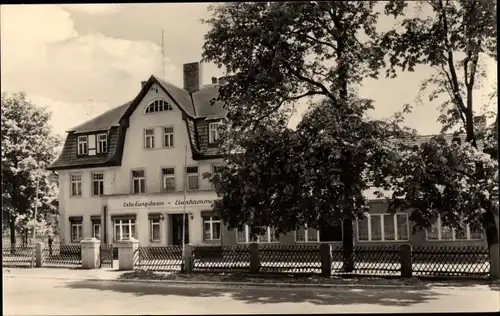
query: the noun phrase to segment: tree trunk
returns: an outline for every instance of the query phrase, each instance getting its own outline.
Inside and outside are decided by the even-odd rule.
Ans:
[[[339,75],[339,79],[340,87],[338,87],[339,93],[340,106],[347,106],[348,96],[349,63],[345,60],[346,44],[345,38],[348,36],[344,29],[342,33],[337,39],[337,47],[336,52],[338,64],[337,70]],[[353,224],[353,220],[350,218],[345,218],[342,222],[343,239],[342,237],[343,245],[343,262],[344,272],[354,272],[354,245]],[[339,16],[333,19],[337,28],[342,29],[341,17]]]
[[[354,272],[354,248],[353,227],[353,223],[352,219],[345,219],[342,221],[343,241],[343,262],[344,272]]]
[[[10,235],[11,253],[14,254],[15,252],[16,237],[15,220],[11,218],[9,220]]]
[[[490,259],[490,279],[496,280],[500,279],[500,245],[498,224],[496,219],[494,213],[487,211],[483,216],[483,225],[485,229],[487,244],[488,244]]]

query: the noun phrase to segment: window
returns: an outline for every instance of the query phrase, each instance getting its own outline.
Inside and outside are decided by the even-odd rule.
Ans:
[[[93,237],[99,239],[101,238],[101,226],[100,222],[93,222]]]
[[[172,127],[164,127],[164,138],[163,147],[173,147],[174,145],[174,128]]]
[[[261,243],[271,243],[278,242],[278,240],[275,235],[275,230],[271,227],[267,227],[267,229],[263,234],[258,236],[255,238],[251,238],[250,233],[250,229],[248,225],[244,225],[246,226],[242,230],[238,230],[237,233],[237,242],[240,243],[248,243],[252,242]]]
[[[84,155],[88,154],[88,141],[87,136],[78,136],[77,141],[77,151],[78,155]]]
[[[186,169],[188,185],[188,190],[198,190],[199,188],[199,182],[198,167],[196,166],[192,167],[187,167]]]
[[[168,111],[172,110],[172,106],[170,104],[163,100],[155,100],[146,107],[145,113],[159,112],[162,111]]]
[[[163,191],[166,192],[171,192],[176,191],[175,174],[175,169],[173,168],[163,168],[162,171],[162,176],[163,182],[162,180],[163,186]]]
[[[107,151],[107,134],[98,134],[97,137],[97,153],[106,153]]]
[[[432,241],[443,241],[450,240],[448,241],[463,240],[482,240],[482,230],[472,228],[467,224],[464,230],[458,231],[452,228],[444,226],[443,225],[439,216],[429,229],[426,230],[426,236],[427,240]]]
[[[75,221],[71,221],[71,242],[78,242],[82,240],[83,238],[83,230],[82,221],[80,220],[73,220]]]
[[[136,194],[141,193],[145,193],[145,174],[144,170],[133,170],[132,173],[132,179],[133,193]]]
[[[219,217],[215,217],[209,216],[211,217],[203,217],[204,236],[204,240],[206,241],[215,240],[220,240],[221,238],[221,221]]]
[[[82,175],[80,174],[72,174],[71,176],[70,174],[71,182],[71,196],[82,196]]]
[[[155,147],[154,140],[154,129],[145,129],[144,134],[144,147],[148,149],[151,149]]]
[[[337,223],[331,224],[325,224],[321,225],[320,229],[312,228],[308,228],[307,225],[304,226],[295,231],[295,241],[300,243],[315,242],[337,242],[342,241],[342,234],[343,230],[342,225],[342,221],[338,221]]]
[[[320,240],[320,235],[319,230],[318,230],[314,228],[307,228],[307,224],[305,226],[298,229],[295,233],[295,238],[296,242],[319,242]]]
[[[160,218],[151,218],[150,221],[150,241],[156,242],[160,241]]]
[[[114,240],[115,242],[121,240],[125,238],[136,237],[135,223],[135,219],[118,219],[114,221]]]
[[[408,214],[404,213],[399,214],[369,214],[361,220],[357,220],[358,228],[358,241],[405,241],[409,240],[409,229]]]
[[[219,139],[219,130],[218,132],[219,126],[222,124],[219,122],[215,122],[213,123],[209,123],[209,143],[213,143]]]
[[[103,195],[104,193],[104,174],[102,173],[93,173],[92,176],[92,195],[96,196]]]

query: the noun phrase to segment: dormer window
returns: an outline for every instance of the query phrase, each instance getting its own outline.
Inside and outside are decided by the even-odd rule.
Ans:
[[[105,134],[98,134],[97,137],[97,153],[106,153],[107,151],[107,134],[103,133]]]
[[[108,137],[107,133],[99,133],[95,134],[89,134],[85,135],[77,136],[77,156],[93,156],[106,153],[108,149]]]
[[[172,110],[172,106],[170,104],[163,100],[156,100],[152,102],[146,107],[145,113],[159,112],[162,111],[170,111]]]
[[[77,140],[77,144],[78,152],[77,150],[78,155],[84,155],[88,154],[88,140],[87,136],[78,136]]]
[[[220,120],[219,122],[215,122],[209,123],[209,143],[213,143],[217,141],[219,138],[219,128],[221,124]]]

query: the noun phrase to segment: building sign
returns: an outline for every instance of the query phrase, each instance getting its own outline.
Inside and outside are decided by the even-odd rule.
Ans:
[[[152,201],[144,202],[140,201],[136,201],[134,202],[124,202],[123,205],[124,208],[129,208],[148,207],[155,207],[164,206],[165,203],[162,201]]]
[[[203,205],[207,204],[210,205],[214,203],[216,201],[214,200],[208,200],[186,199],[185,203],[184,204],[184,200],[175,200],[175,205]]]
[[[182,206],[184,205],[189,206],[210,206],[216,201],[213,199],[205,199],[187,198],[184,202],[184,199],[178,199],[166,198],[164,199],[156,199],[148,200],[144,199],[132,200],[127,199],[127,201],[119,200],[110,200],[108,203],[109,207],[114,209],[119,208],[160,208]]]

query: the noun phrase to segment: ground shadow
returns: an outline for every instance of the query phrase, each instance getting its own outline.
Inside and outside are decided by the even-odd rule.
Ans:
[[[372,288],[350,287],[341,287],[328,289],[306,288],[240,287],[218,287],[206,285],[184,285],[180,286],[166,283],[153,283],[149,284],[125,282],[101,281],[80,281],[67,283],[65,287],[72,289],[87,289],[135,294],[139,296],[150,295],[195,297],[230,297],[235,300],[242,301],[248,304],[302,303],[310,303],[318,305],[340,305],[373,304],[377,305],[406,307],[416,304],[438,299],[443,294],[434,292],[428,289],[404,288]]]
[[[195,273],[191,274],[177,273],[160,273],[149,271],[136,270],[131,272],[115,271],[121,274],[117,279],[126,280],[160,280],[167,281],[171,280],[188,282],[191,281],[241,282],[260,283],[305,283],[310,284],[371,285],[373,286],[388,285],[405,287],[408,286],[420,288],[439,287],[461,287],[488,286],[494,290],[500,290],[500,281],[492,281],[487,279],[483,279],[468,277],[431,277],[419,276],[411,278],[405,278],[390,276],[346,275],[342,276],[322,277],[317,274],[295,274],[273,273],[263,273],[253,274],[245,272],[213,273]]]

